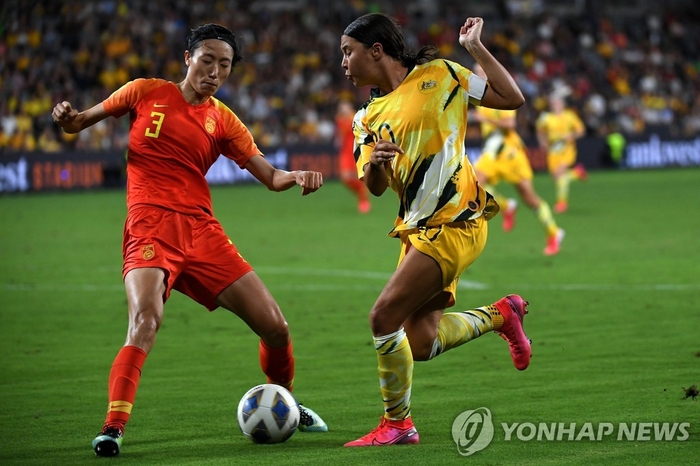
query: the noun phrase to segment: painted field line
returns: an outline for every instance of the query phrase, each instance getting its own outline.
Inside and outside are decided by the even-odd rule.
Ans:
[[[373,284],[349,283],[332,284],[317,280],[294,284],[272,284],[268,286],[273,289],[288,289],[314,291],[339,291],[343,290],[372,291],[381,290],[385,283],[391,277],[391,273],[383,272],[340,269],[297,268],[291,267],[255,267],[256,272],[262,275],[271,275],[305,277],[335,277],[371,280]],[[522,284],[499,284],[499,289],[512,289],[514,293],[523,290],[616,292],[618,291],[651,292],[657,291],[692,292],[700,291],[700,284],[590,284],[585,283],[569,284],[542,283],[534,284],[520,283]],[[95,292],[114,291],[124,291],[123,284],[119,283],[102,285],[90,284],[22,283],[0,283],[0,291],[30,292],[35,291]],[[463,289],[481,290],[493,288],[493,285],[479,282],[461,279],[458,284],[458,288]]]
[[[376,279],[386,281],[391,277],[391,273],[367,271],[348,270],[338,269],[305,269],[272,267],[256,267],[255,270],[263,274],[280,275],[311,276],[358,278],[363,279]],[[463,289],[484,289],[489,288],[489,285],[482,283],[461,279],[458,283],[458,288]]]

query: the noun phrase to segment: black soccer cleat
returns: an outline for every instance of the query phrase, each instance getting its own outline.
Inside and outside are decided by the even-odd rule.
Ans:
[[[123,432],[121,429],[114,427],[105,427],[99,435],[92,441],[92,445],[97,456],[106,457],[113,457],[119,454],[123,438]]]

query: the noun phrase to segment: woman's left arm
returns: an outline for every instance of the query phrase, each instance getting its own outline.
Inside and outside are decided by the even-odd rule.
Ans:
[[[509,110],[516,109],[524,104],[524,96],[510,74],[503,66],[486,48],[481,41],[481,34],[484,19],[469,17],[460,29],[459,43],[469,52],[483,69],[489,84],[481,101],[481,105],[489,108]]]
[[[271,191],[285,191],[297,185],[302,187],[302,196],[316,191],[323,185],[323,178],[321,172],[309,171],[288,171],[277,169],[270,164],[262,155],[255,155],[243,166],[248,171]]]

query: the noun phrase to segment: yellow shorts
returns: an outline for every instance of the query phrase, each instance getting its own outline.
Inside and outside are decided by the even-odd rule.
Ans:
[[[474,165],[475,170],[485,175],[489,184],[496,185],[502,180],[514,184],[518,184],[524,180],[532,180],[533,176],[533,172],[528,158],[526,154],[521,148],[506,145],[495,158],[484,152]]]
[[[572,166],[576,161],[577,154],[575,148],[566,148],[562,150],[557,152],[549,152],[547,158],[548,170],[552,173],[556,172],[559,167],[564,166],[568,168]]]
[[[402,262],[408,251],[413,247],[436,260],[441,269],[444,291],[451,294],[448,307],[454,305],[457,285],[460,276],[479,256],[485,247],[488,230],[487,221],[483,215],[476,219],[437,227],[425,228],[411,232],[400,232],[399,237],[401,241],[401,251],[398,264]]]

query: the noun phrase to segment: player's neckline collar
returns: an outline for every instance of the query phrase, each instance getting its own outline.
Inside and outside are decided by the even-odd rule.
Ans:
[[[399,85],[394,89],[388,93],[384,94],[382,94],[380,88],[372,88],[370,91],[370,98],[373,99],[383,97],[388,95],[392,93],[402,85],[406,80],[411,73],[415,68],[415,66],[408,68],[406,73],[403,79]]]

